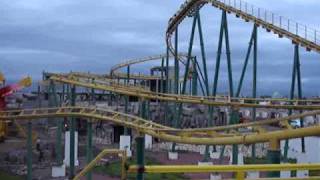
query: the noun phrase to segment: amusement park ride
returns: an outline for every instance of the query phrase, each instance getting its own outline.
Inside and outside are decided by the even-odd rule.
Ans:
[[[24,88],[31,86],[31,78],[29,77],[23,79],[19,82],[15,84],[7,85],[5,85],[5,79],[3,74],[1,72],[0,75],[0,85],[2,85],[5,87],[1,87],[0,90],[0,109],[1,111],[6,110],[6,104],[7,106],[6,97],[7,97]],[[3,140],[4,140],[7,134],[7,122],[3,121],[2,121],[0,123],[0,139]],[[17,127],[17,128],[22,134],[22,135],[26,137],[27,135],[24,130],[18,123],[14,121],[14,123]]]
[[[304,126],[303,121],[305,117],[319,115],[320,111],[319,99],[302,99],[299,47],[303,47],[308,51],[320,52],[320,46],[317,31],[309,29],[305,26],[255,7],[241,0],[187,0],[170,20],[166,32],[167,54],[126,61],[112,68],[110,74],[102,75],[86,73],[75,73],[61,74],[47,73],[44,81],[49,82],[48,93],[56,94],[55,84],[60,84],[68,86],[70,93],[68,106],[60,106],[56,102],[56,107],[33,109],[25,109],[0,112],[0,120],[28,120],[28,152],[32,151],[31,134],[31,121],[42,118],[70,118],[70,163],[69,174],[70,178],[78,179],[85,174],[91,180],[91,170],[98,161],[106,154],[111,153],[120,155],[123,161],[122,166],[122,179],[126,178],[126,173],[137,173],[137,179],[143,179],[144,173],[223,172],[235,172],[235,178],[239,180],[246,179],[245,174],[249,171],[268,171],[270,179],[279,179],[279,171],[298,170],[320,170],[320,164],[280,164],[280,140],[286,140],[284,156],[286,159],[288,148],[288,139],[301,138],[303,151],[304,149],[304,137],[320,135],[320,125]],[[290,99],[257,98],[257,28],[263,28],[268,32],[272,32],[280,38],[287,38],[292,41],[294,48],[294,57],[292,73],[292,82],[290,94]],[[208,159],[209,146],[219,146],[232,145],[233,157],[232,161],[233,165],[206,165],[202,166],[188,165],[144,165],[144,134],[169,142],[202,145],[207,145],[204,160]],[[93,159],[92,146],[92,125],[95,120],[108,121],[125,127],[124,135],[128,135],[128,129],[135,130],[137,135],[136,142],[136,153],[137,165],[130,166],[126,165],[126,150],[105,150]],[[227,18],[228,14],[232,14],[245,21],[253,23],[253,28],[238,87],[234,92]],[[222,14],[213,86],[210,90],[200,16],[200,9],[206,5],[210,5],[222,11]],[[95,89],[116,94],[125,99],[125,112],[120,112],[98,108],[94,106],[76,106],[76,87],[88,88],[94,97]],[[87,165],[76,177],[74,164],[75,160],[74,153],[76,116],[88,120],[87,129]],[[181,129],[180,124],[184,104],[199,104],[207,106],[208,110],[209,123],[207,128]],[[238,145],[243,144],[252,145],[252,156],[255,156],[255,143],[269,143],[268,158],[270,165],[237,165]],[[187,17],[193,18],[189,47],[187,54],[178,54],[178,26]],[[225,42],[228,71],[229,96],[218,96],[217,92],[223,41]],[[165,119],[170,124],[160,124],[147,120],[147,101],[161,101],[166,108]],[[130,73],[130,67],[137,64],[161,59],[161,75],[152,75],[134,74]],[[253,54],[253,77],[252,98],[240,98],[243,81],[247,70],[247,65],[251,54]],[[288,111],[289,116],[259,121],[256,121],[256,109],[274,109]],[[230,124],[223,126],[215,126],[214,115],[217,107],[229,107]],[[136,97],[140,104],[140,117],[128,114],[129,97]],[[62,165],[61,149],[62,122],[57,119],[57,164]],[[198,28],[202,58],[200,63],[192,53],[196,28]],[[252,109],[252,122],[239,123],[239,111],[242,108]],[[19,83],[19,85],[11,86],[1,89],[2,98],[9,92],[20,89],[28,85],[28,83]],[[174,59],[174,68],[172,81],[170,86],[169,65],[169,59]],[[28,160],[28,179],[32,180],[32,159],[29,153]],[[159,86],[158,91],[151,91],[148,85],[152,81],[156,81]],[[289,121],[300,119],[301,123],[300,127],[293,128]],[[191,94],[187,94],[187,84],[188,80],[192,86],[190,90]],[[270,130],[266,127],[277,124],[277,129]],[[127,73],[117,72],[122,68],[127,68]],[[181,79],[179,66],[182,67],[184,73]],[[261,103],[267,100],[274,103],[267,104]],[[296,84],[298,96],[294,97]],[[201,97],[197,91],[200,84]],[[310,177],[307,179],[320,179],[320,177]],[[175,143],[170,151],[175,152]],[[169,116],[169,110],[170,108],[173,116]],[[224,147],[220,152],[223,156]],[[2,100],[2,110],[4,105]]]

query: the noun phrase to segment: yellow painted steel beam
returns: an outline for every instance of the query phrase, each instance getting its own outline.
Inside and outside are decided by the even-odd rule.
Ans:
[[[88,164],[72,179],[75,180],[80,180],[81,177],[85,176],[88,172],[92,170],[97,163],[105,156],[108,154],[118,154],[119,157],[121,157],[121,180],[125,180],[126,178],[126,172],[125,168],[126,158],[127,160],[126,152],[125,150],[113,149],[105,149],[101,152]]]
[[[144,172],[147,173],[186,173],[184,172],[193,173],[200,173],[223,172],[236,172],[259,171],[280,171],[303,170],[320,170],[320,164],[260,164],[258,165],[200,165],[202,166],[196,165],[148,165],[144,166]],[[136,173],[139,168],[139,167],[135,165],[130,165],[127,171],[129,173]]]

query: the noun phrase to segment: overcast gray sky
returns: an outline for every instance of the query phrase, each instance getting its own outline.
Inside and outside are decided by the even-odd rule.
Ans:
[[[107,72],[111,66],[124,60],[129,59],[165,53],[165,45],[164,36],[168,20],[179,8],[184,1],[178,0],[86,0],[52,0],[48,1],[40,0],[0,0],[0,69],[9,80],[15,80],[29,74],[35,79],[40,79],[42,70],[57,72],[80,71],[87,71],[101,73]],[[289,40],[276,38],[277,36],[260,28],[258,36],[259,49],[258,70],[258,85],[260,94],[266,92],[279,91],[283,93],[289,92],[293,54],[293,46]],[[248,2],[307,25],[314,28],[319,29],[319,21],[318,23],[320,1],[316,0],[248,0]],[[252,23],[246,23],[232,15],[228,15],[231,48],[235,87],[237,84],[241,68],[245,55],[252,28]],[[208,5],[201,10],[201,15],[203,27],[210,79],[213,79],[213,72],[217,46],[221,11]],[[308,95],[319,95],[320,59],[319,54],[305,51],[301,49],[301,64],[303,79],[303,89]],[[179,49],[186,52],[191,26],[191,19],[186,19],[180,26]],[[223,58],[221,77],[221,91],[225,89],[226,72],[226,63]],[[245,90],[250,91],[251,71],[248,71]],[[200,56],[198,38],[195,39],[195,54]],[[146,66],[141,66],[134,69],[138,71],[146,71]]]

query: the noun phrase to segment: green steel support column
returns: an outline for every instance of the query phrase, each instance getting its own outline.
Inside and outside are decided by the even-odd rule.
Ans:
[[[270,146],[267,153],[268,164],[280,164],[281,156],[280,141],[276,140],[269,142],[269,146]],[[272,172],[268,172],[267,177],[280,177],[280,173],[279,171],[276,171]]]
[[[144,178],[144,172],[143,174],[144,168],[144,151],[145,141],[144,136],[140,136],[136,138],[136,151],[137,161],[137,165],[140,167],[137,173],[136,179],[139,180],[143,180]]]
[[[268,163],[271,164],[280,164],[281,150],[268,150],[267,155],[268,159]],[[268,177],[280,177],[280,172],[269,172],[268,175]]]
[[[161,75],[160,88],[160,92],[163,93],[165,92],[164,87],[164,73],[163,75],[164,66],[165,58],[162,58],[161,65]]]
[[[129,97],[130,96],[125,96],[125,113],[128,114],[129,110],[128,112]],[[129,85],[130,77],[130,65],[128,65],[127,68],[127,76],[126,85]],[[128,128],[124,127],[124,135],[129,135],[129,131]]]
[[[252,46],[254,42],[254,40],[256,29],[256,24],[253,29],[249,43],[248,49],[247,52],[246,57],[243,68],[242,67],[242,71],[239,82],[236,94],[236,97],[239,97],[241,92],[243,81],[246,71],[247,67],[251,52]]]
[[[136,139],[136,151],[137,165],[141,167],[137,174],[136,179],[139,180],[143,180],[144,178],[143,168],[144,166],[144,155],[145,139],[144,135],[139,135]],[[140,102],[140,115],[141,117],[146,119],[147,115],[146,106],[146,101],[143,99],[141,99]]]
[[[290,92],[290,99],[294,99],[295,85],[296,76],[296,72],[297,68],[296,67],[297,63],[296,60],[297,62],[296,54],[297,56],[296,49],[295,47],[294,58],[294,59],[292,71],[291,85]],[[287,162],[288,158],[287,160],[289,145],[289,140],[287,140],[285,141],[284,152],[284,161]],[[287,115],[292,115],[292,110],[289,110],[289,114]]]
[[[92,138],[92,121],[91,119],[87,121],[87,138],[86,155],[86,161],[88,165],[92,160],[93,153]],[[95,105],[95,91],[92,87],[91,92],[91,105]],[[91,180],[92,179],[92,175],[91,171],[89,171],[86,176],[86,178],[87,180]],[[95,79],[92,79],[92,83],[94,83]]]
[[[224,20],[224,24],[225,28],[224,27],[225,35],[226,51],[227,59],[228,73],[229,89],[229,93],[230,97],[233,97],[233,80],[232,75],[231,56],[230,51],[229,38],[228,27],[226,11],[223,11]],[[232,124],[238,124],[239,122],[239,115],[237,111],[231,110],[231,119]],[[237,164],[238,162],[238,145],[233,145],[232,152],[233,150],[233,164]]]
[[[224,29],[224,19],[225,19],[223,14],[222,12],[222,17],[221,21],[220,32],[218,44],[218,48],[216,60],[215,69],[214,79],[213,86],[212,96],[216,96],[218,83],[219,74],[220,68],[220,64],[222,48],[223,37]],[[223,145],[220,154],[220,163],[221,163],[225,148]]]
[[[186,90],[186,87],[189,73],[190,67],[190,62],[192,58],[192,53],[194,38],[195,29],[197,20],[197,14],[196,14],[193,21],[191,33],[189,44],[188,50],[188,54],[187,61],[185,65],[185,69],[186,67],[184,74],[184,78],[182,86],[181,94],[185,94]],[[180,114],[179,115],[180,117]]]
[[[239,111],[234,109],[231,109],[230,120],[230,124],[238,124],[239,122]],[[238,145],[232,145],[232,164],[238,164]]]
[[[300,63],[299,46],[300,45],[295,45],[295,49],[296,65],[297,71],[296,69],[297,75],[298,92],[298,98],[301,99],[302,99],[302,91],[301,78]],[[302,151],[304,154],[305,150],[305,142],[304,137],[301,138]],[[304,122],[302,118],[300,120],[301,127],[304,127]],[[300,113],[304,112],[300,110]]]
[[[55,149],[56,148],[57,165],[61,166],[63,162],[62,157],[62,141],[61,143],[62,137],[62,123],[61,119],[56,119],[57,125],[56,143]],[[50,80],[48,96],[49,100],[49,107],[58,107],[58,102],[57,98],[56,89],[54,82],[51,80]]]
[[[41,87],[42,86],[38,85],[38,90],[37,88],[38,92],[38,108],[41,108],[42,106],[41,93]]]
[[[174,92],[175,94],[179,94],[179,67],[178,50],[178,27],[175,32],[175,49],[174,66]]]
[[[89,120],[87,124],[87,147],[86,151],[87,155],[87,164],[89,164],[92,160],[92,120]],[[86,176],[87,180],[91,180],[92,179],[92,175],[91,171],[89,171]]]
[[[206,95],[208,96],[210,95],[209,88],[208,76],[207,69],[206,60],[206,56],[205,52],[203,36],[201,24],[201,19],[200,14],[198,9],[197,11],[197,19],[199,35],[201,51],[202,60],[204,75],[204,82],[206,91]],[[209,127],[212,127],[213,125],[213,111],[212,107],[209,106],[208,109],[209,107]],[[209,146],[206,146],[204,158],[205,163],[207,161],[210,155],[209,152]],[[215,150],[215,147],[214,148]]]
[[[229,91],[230,97],[233,97],[233,81],[232,72],[231,59],[231,55],[229,42],[229,38],[228,27],[226,11],[223,11],[223,14],[225,18],[224,23],[225,23],[224,27],[225,33],[225,39],[226,51],[227,59],[228,75],[229,87]]]
[[[197,60],[195,56],[193,63],[193,68],[194,70],[192,76],[192,95],[195,96],[198,94],[197,83],[198,85],[198,75],[196,66],[196,62]]]
[[[167,46],[166,51],[166,75],[165,73],[166,77],[166,82],[165,89],[165,93],[169,93],[169,49]],[[168,120],[169,114],[168,115],[169,111],[169,104],[166,100],[165,105],[165,125],[168,125],[169,124]]]
[[[179,94],[179,68],[178,51],[178,28],[177,26],[175,33],[175,48],[174,71],[174,92],[175,94]],[[174,112],[173,119],[173,125],[175,128],[178,121],[177,120],[179,116],[177,109],[178,105],[178,103],[174,103],[174,109],[173,114]],[[173,143],[172,146],[172,150],[174,153],[175,149],[175,143]]]
[[[66,89],[65,88],[65,84],[62,84],[62,91],[60,103],[60,106],[62,106],[64,101],[65,101],[65,95]]]
[[[27,126],[28,126],[27,135],[27,180],[32,180],[32,154],[33,156],[32,149],[32,124],[31,120],[29,120]]]
[[[220,29],[220,33],[219,37],[218,48],[216,60],[215,69],[214,79],[213,88],[212,96],[216,96],[217,90],[218,81],[220,68],[220,62],[221,58],[222,46],[224,30],[224,23],[225,19],[223,14],[222,13],[222,17]]]
[[[257,58],[257,26],[255,23],[254,28],[254,43],[253,66],[253,80],[252,97],[255,98],[256,98],[257,90]],[[255,163],[256,151],[255,144],[252,144],[252,157],[254,160]],[[252,121],[256,121],[256,108],[253,108],[252,111]]]
[[[76,122],[75,124],[75,120],[72,116],[71,120],[70,133],[70,172],[69,177],[72,178],[74,177],[75,169],[75,128]],[[73,85],[71,89],[71,106],[75,106],[76,96],[76,87]]]
[[[202,60],[204,75],[204,83],[206,88],[206,92],[208,96],[209,94],[209,86],[208,77],[206,61],[206,56],[204,44],[203,35],[202,31],[201,20],[199,10],[197,10],[196,14],[198,27],[200,43],[201,52]]]

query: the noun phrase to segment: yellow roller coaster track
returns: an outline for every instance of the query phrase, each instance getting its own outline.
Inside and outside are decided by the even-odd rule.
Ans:
[[[51,76],[50,79],[57,82],[70,84],[78,86],[90,88],[118,93],[118,94],[131,96],[138,97],[144,99],[149,99],[166,101],[173,102],[185,103],[196,104],[201,104],[213,106],[225,106],[237,108],[243,107],[244,108],[255,107],[253,108],[286,109],[305,110],[320,110],[320,105],[314,105],[298,104],[300,103],[294,105],[288,104],[283,105],[279,104],[262,104],[241,102],[239,99],[228,99],[224,98],[220,99],[207,97],[190,96],[170,94],[158,93],[147,90],[144,90],[140,88],[136,88],[129,86],[118,84],[113,83],[97,82],[92,83],[90,80],[73,76],[67,76],[69,77],[61,76]]]
[[[59,79],[62,77],[69,79],[76,79],[88,82],[100,82],[105,85],[111,86],[115,86],[125,88],[129,90],[135,90],[136,92],[137,88],[138,88],[149,93],[153,93],[154,94],[155,93],[149,90],[145,86],[141,86],[138,84],[125,84],[121,82],[117,82],[116,80],[111,78],[107,75],[96,74],[79,72],[73,72],[71,73],[62,74],[52,73],[46,73],[46,74],[54,79]],[[196,96],[182,95],[178,95],[170,94],[171,96],[180,97],[191,97],[201,99],[206,99],[225,102],[224,101],[240,102],[244,102],[249,101],[258,103],[259,102],[271,102],[277,103],[275,102],[290,103],[296,104],[307,105],[313,103],[320,103],[320,99],[297,99],[275,98],[254,98],[240,97],[218,96]],[[162,93],[156,93],[159,94],[164,94]]]
[[[273,130],[267,131],[262,129],[270,124],[279,123],[298,118],[320,114],[320,111],[313,111],[278,119],[274,119],[231,126],[227,126],[210,128],[188,129],[177,129],[158,124],[135,116],[110,110],[86,107],[63,107],[59,108],[27,109],[23,110],[5,111],[0,112],[0,120],[18,120],[27,119],[29,120],[54,117],[80,117],[92,120],[102,120],[112,122],[130,128],[134,129],[138,132],[144,134],[148,134],[154,137],[162,139],[166,141],[189,144],[208,145],[221,145],[244,144],[248,144],[266,142],[270,142],[274,140],[280,141],[278,140],[320,135],[320,126],[318,125],[294,129],[287,126]]]
[[[125,73],[117,72],[119,69],[136,64],[138,64],[153,61],[157,60],[166,59],[167,57],[166,53],[161,55],[150,56],[146,57],[137,59],[135,59],[123,61],[123,63],[118,64],[112,67],[110,71],[110,74],[112,78],[127,78],[127,74]],[[151,76],[140,74],[130,74],[130,78],[132,79],[143,80],[152,80],[161,79],[161,77],[159,76],[154,76],[156,75]],[[179,53],[178,56],[179,59],[181,59],[181,57],[187,57],[187,55],[183,53]],[[174,56],[170,55],[169,54],[168,58],[172,58]],[[183,61],[182,63],[184,63]]]
[[[293,23],[295,27],[290,29],[291,25],[289,20],[282,22],[282,16],[277,16],[279,23],[275,22],[275,18],[273,13],[271,14],[271,18],[269,21],[267,16],[268,11],[260,12],[260,9],[258,9],[258,13],[255,13],[247,8],[247,3],[241,0],[187,0],[181,7],[174,15],[172,18],[170,18],[166,33],[166,41],[169,48],[172,54],[175,54],[174,48],[172,45],[171,38],[173,33],[181,22],[191,13],[200,8],[204,5],[208,3],[212,4],[215,7],[225,11],[229,13],[232,13],[248,22],[250,21],[264,28],[269,32],[272,31],[280,37],[285,37],[289,39],[294,43],[302,46],[307,48],[307,50],[313,50],[320,53],[320,46],[317,40],[317,31],[313,29],[311,34],[310,29],[303,25],[303,36],[300,32],[301,25],[297,23]],[[286,22],[289,25],[285,26]]]

